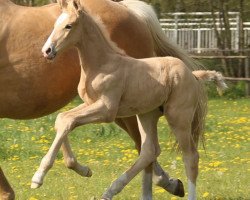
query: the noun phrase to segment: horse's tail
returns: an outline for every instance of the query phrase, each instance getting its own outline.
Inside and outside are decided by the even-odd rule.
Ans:
[[[200,83],[198,85],[199,92],[198,95],[198,103],[194,116],[192,123],[192,136],[194,141],[196,145],[198,145],[198,141],[201,140],[204,147],[204,129],[206,112],[207,104],[207,100],[202,82],[205,81],[214,81],[217,87],[219,94],[222,94],[223,90],[225,90],[227,87],[226,83],[224,82],[224,78],[221,73],[215,71],[203,70],[198,70],[192,72],[195,77],[197,78]]]
[[[146,23],[148,28],[150,31],[153,41],[154,45],[154,49],[156,56],[171,56],[176,57],[182,60],[186,65],[189,69],[193,70],[197,69],[201,67],[201,65],[193,59],[183,50],[176,45],[171,42],[169,38],[167,38],[163,30],[162,29],[158,19],[152,7],[146,3],[141,1],[133,0],[125,0],[120,2],[123,4],[130,10],[139,16],[140,19]]]
[[[223,93],[223,89],[224,91],[227,87],[226,83],[224,82],[224,78],[221,73],[216,71],[202,70],[197,70],[192,72],[195,77],[199,80],[208,81],[214,81],[217,87],[217,90],[220,95]]]
[[[205,146],[205,140],[204,133],[205,123],[205,119],[207,111],[207,98],[206,94],[204,90],[204,87],[202,83],[198,84],[198,103],[196,108],[191,126],[191,132],[193,140],[197,148],[199,142],[200,140],[202,144],[204,148]]]

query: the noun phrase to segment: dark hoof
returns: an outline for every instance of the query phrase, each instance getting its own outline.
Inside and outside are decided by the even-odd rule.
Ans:
[[[178,179],[178,183],[175,191],[173,194],[180,197],[184,197],[185,195],[183,183]]]

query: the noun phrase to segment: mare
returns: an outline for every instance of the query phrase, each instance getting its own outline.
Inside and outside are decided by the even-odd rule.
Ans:
[[[199,157],[197,149],[197,144],[203,132],[205,114],[203,105],[205,96],[199,79],[205,76],[215,79],[219,90],[226,87],[221,75],[213,71],[200,71],[193,73],[182,60],[171,56],[136,59],[128,56],[110,40],[108,34],[99,17],[93,17],[85,6],[83,0],[59,0],[62,9],[62,13],[57,20],[53,30],[42,50],[45,57],[52,60],[60,52],[73,46],[77,47],[81,65],[81,78],[78,87],[78,93],[84,103],[73,109],[59,114],[55,122],[56,136],[48,152],[43,158],[39,167],[32,179],[32,188],[40,187],[46,174],[53,165],[58,151],[70,132],[76,127],[91,123],[113,122],[117,119],[136,115],[141,139],[141,150],[138,159],[128,170],[112,183],[102,196],[102,200],[110,200],[117,194],[140,172],[155,162],[160,153],[157,132],[157,123],[160,116],[165,116],[177,141],[182,152],[188,181],[188,200],[196,200],[196,181],[198,174],[198,165]],[[151,179],[152,171],[148,170],[144,175],[142,200],[153,199],[148,183]]]
[[[54,62],[47,62],[40,54],[40,48],[49,34],[54,22],[60,13],[60,8],[56,3],[41,7],[26,7],[16,5],[9,0],[0,0],[0,111],[0,118],[25,119],[29,119],[43,116],[51,113],[62,107],[75,97],[77,93],[77,87],[80,77],[80,67],[76,50],[65,51],[63,54],[58,55]],[[167,40],[151,7],[144,3],[139,1],[124,0],[119,3],[108,0],[85,0],[83,3],[85,7],[89,9],[90,14],[99,15],[106,27],[112,40],[130,56],[138,58],[151,57],[155,55],[161,56],[170,55],[181,58],[186,63],[188,67],[192,68],[194,64],[190,58],[178,48],[172,45]],[[154,182],[171,193],[180,196],[184,196],[184,192],[181,182],[175,179],[170,179],[167,173],[166,174],[156,162],[153,168],[154,173],[153,178]],[[118,119],[116,121],[131,137],[135,142],[137,149],[140,150],[141,142],[140,136],[137,124],[136,117],[128,117],[130,118]],[[62,146],[66,166],[74,170],[82,175],[86,175],[84,169],[78,164],[76,158],[68,156],[68,142],[67,138]],[[5,199],[14,199],[14,194],[0,168],[0,198]]]

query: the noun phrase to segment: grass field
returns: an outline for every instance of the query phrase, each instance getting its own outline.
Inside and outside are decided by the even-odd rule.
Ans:
[[[35,190],[30,190],[30,181],[42,158],[47,151],[54,137],[53,124],[57,113],[37,120],[19,121],[4,119],[0,121],[0,164],[8,177],[16,192],[16,196],[18,200],[53,200],[87,200],[94,196],[98,198],[116,177],[117,177],[131,165],[135,160],[137,156],[133,143],[124,132],[112,124],[90,125],[78,128],[69,136],[75,153],[80,163],[88,165],[93,170],[93,176],[90,178],[84,178],[65,168],[63,162],[61,153],[59,154],[54,166],[48,174],[45,179],[44,185],[39,189]],[[250,199],[250,104],[250,99],[229,100],[220,99],[218,100],[210,100],[206,126],[206,150],[200,149],[200,172],[197,185],[198,195],[198,199],[212,199],[231,200]],[[163,118],[159,121],[159,133],[162,152],[159,158],[161,164],[173,177],[180,178],[184,183],[186,189],[187,183],[183,165],[181,155],[171,150],[174,142],[173,137],[169,134],[169,130]],[[128,200],[139,199],[141,191],[140,183],[141,177],[137,176],[121,193],[113,199]],[[170,195],[166,192],[158,187],[154,187],[153,191],[155,200],[169,200],[180,199]],[[80,102],[76,100],[62,110],[67,110]]]

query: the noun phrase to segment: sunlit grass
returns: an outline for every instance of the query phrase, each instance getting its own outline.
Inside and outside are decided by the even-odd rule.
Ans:
[[[3,119],[0,123],[0,163],[16,192],[17,199],[24,200],[58,200],[89,199],[94,196],[99,197],[110,184],[115,179],[133,163],[137,157],[137,153],[134,149],[134,145],[130,138],[122,131],[113,124],[108,124],[90,125],[78,128],[70,134],[70,138],[74,152],[80,162],[89,166],[93,172],[92,178],[83,178],[64,167],[62,155],[59,154],[55,164],[46,177],[44,184],[40,189],[34,190],[30,190],[30,181],[42,158],[47,151],[54,137],[54,131],[53,126],[56,114],[42,118],[34,120],[23,121]],[[209,109],[206,126],[206,150],[200,149],[200,172],[197,185],[198,195],[199,199],[219,199],[223,200],[250,199],[250,194],[249,190],[250,166],[250,103],[249,99],[232,100],[209,100]],[[159,123],[159,133],[162,152],[159,158],[161,164],[173,177],[180,178],[187,187],[187,184],[181,155],[173,151],[172,148],[174,142],[163,117]],[[139,199],[141,190],[140,176],[137,176],[115,199],[126,200]],[[166,192],[158,187],[154,187],[154,199],[158,200],[179,199],[170,195]],[[78,99],[62,110],[67,110],[78,104]]]

